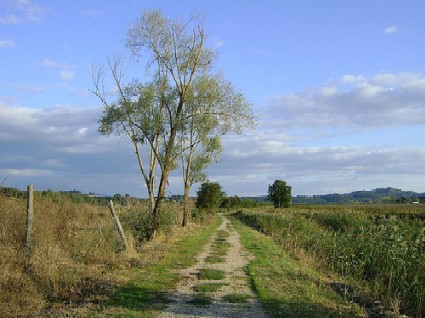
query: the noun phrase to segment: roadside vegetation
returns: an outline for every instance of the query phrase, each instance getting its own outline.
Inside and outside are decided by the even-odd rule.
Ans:
[[[35,192],[34,211],[30,255],[26,256],[25,235],[26,200],[22,195],[15,197],[0,194],[0,267],[0,317],[61,317],[68,315],[83,317],[152,317],[167,306],[166,291],[175,286],[179,280],[176,270],[186,268],[194,263],[194,258],[210,238],[213,232],[217,233],[211,247],[212,253],[205,261],[210,264],[221,263],[229,245],[226,241],[229,232],[216,230],[220,222],[217,216],[218,207],[210,210],[192,208],[192,220],[189,226],[182,228],[183,206],[177,202],[165,202],[158,234],[155,240],[150,240],[152,216],[145,201],[116,201],[115,207],[128,241],[128,249],[123,251],[122,244],[107,206],[77,202],[67,195]],[[425,317],[425,206],[418,204],[412,205],[296,206],[285,209],[274,209],[270,207],[243,209],[232,215],[233,223],[228,226],[240,232],[243,245],[256,257],[246,268],[253,289],[258,295],[267,310],[275,317],[363,317],[367,314],[371,317],[399,317],[403,314],[418,318]],[[195,289],[200,296],[194,305],[207,306],[211,301],[204,294],[221,287],[217,282],[208,282],[222,278],[223,272],[209,270],[200,272],[200,278],[206,280]],[[228,294],[228,302],[244,304],[248,300],[246,296]]]
[[[158,291],[162,291],[175,282],[176,276],[170,272],[174,269],[186,267],[207,241],[211,232],[211,226],[217,226],[214,215],[198,211],[187,229],[181,229],[182,207],[177,203],[167,203],[161,217],[161,224],[157,239],[151,242],[147,241],[150,229],[150,216],[146,203],[138,202],[129,207],[116,205],[117,210],[129,244],[129,250],[122,252],[122,244],[107,206],[84,203],[75,203],[66,195],[43,196],[41,192],[35,192],[34,209],[31,243],[31,253],[28,258],[25,253],[26,199],[0,195],[0,268],[0,317],[61,317],[66,313],[76,311],[79,316],[96,316],[105,311],[131,313],[133,305],[149,302],[150,298],[158,298]],[[152,293],[140,293],[144,289]]]
[[[242,245],[256,257],[246,268],[253,289],[260,299],[268,313],[273,317],[303,318],[312,317],[366,317],[363,309],[349,298],[340,296],[330,287],[333,277],[323,273],[316,265],[314,261],[306,256],[301,258],[294,258],[286,249],[274,242],[272,238],[247,227],[237,219],[241,215],[231,218],[236,230],[240,233]]]
[[[366,307],[371,302],[379,305],[378,310],[390,312],[395,316],[400,313],[415,317],[425,317],[425,208],[421,205],[368,205],[366,206],[300,206],[279,210],[271,210],[267,212],[241,211],[235,214],[236,218],[260,232],[267,234],[282,248],[290,253],[293,258],[311,257],[317,265],[341,276],[345,282],[334,282],[333,287],[337,292],[345,294]]]

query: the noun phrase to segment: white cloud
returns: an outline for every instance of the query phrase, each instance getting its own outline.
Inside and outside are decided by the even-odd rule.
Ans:
[[[62,63],[46,58],[41,63],[42,65],[46,67],[59,68],[65,69],[70,68],[70,66],[64,63]]]
[[[27,84],[15,84],[17,85],[13,85],[14,89],[15,89],[20,92],[27,94],[38,94],[44,92],[46,89],[44,87]]]
[[[218,181],[229,195],[255,195],[266,194],[268,185],[277,179],[285,180],[292,186],[294,194],[313,194],[350,191],[390,186],[424,192],[422,180],[425,176],[425,145],[422,140],[424,129],[424,113],[424,78],[421,74],[402,73],[398,74],[380,74],[371,77],[348,75],[341,78],[293,95],[276,98],[264,114],[256,131],[241,135],[226,136],[223,143],[224,151],[218,163],[212,165],[208,171],[209,179]],[[38,188],[73,189],[103,193],[128,193],[144,196],[145,192],[131,145],[126,138],[104,137],[97,132],[97,122],[102,110],[64,105],[36,109],[16,106],[16,101],[0,97],[0,140],[2,154],[0,158],[0,179],[8,176],[8,181],[23,184],[34,182]],[[171,176],[168,192],[175,194],[182,193],[180,170],[175,170]],[[50,60],[45,65],[61,70],[62,63]],[[196,184],[191,193],[196,192]]]
[[[43,19],[44,15],[50,12],[51,8],[47,6],[42,4],[34,3],[32,1],[28,0],[13,0],[12,2],[14,7],[24,14],[27,20],[31,22],[39,22]]]
[[[214,46],[217,50],[218,49],[224,46],[225,42],[219,38],[216,38],[214,41]]]
[[[381,74],[368,78],[363,76],[345,75],[341,79],[327,83],[321,86],[287,96],[276,97],[271,101],[270,106],[265,110],[264,117],[277,126],[284,122],[284,127],[314,127],[318,128],[343,126],[376,128],[390,126],[398,127],[408,125],[421,124],[425,123],[425,77],[420,74],[405,73],[397,74]]]
[[[50,13],[52,9],[44,4],[36,3],[30,0],[9,0],[1,2],[2,10],[2,15],[0,18],[0,24],[11,25],[17,25],[15,24],[30,22],[30,23],[37,22],[41,22],[44,18],[46,14]]]
[[[14,41],[8,40],[0,40],[0,47],[12,47],[16,46],[16,43]]]
[[[94,19],[98,17],[99,15],[99,11],[97,10],[84,10],[79,13],[82,14],[80,15],[87,16]]]
[[[337,192],[344,188],[344,191],[352,191],[364,188],[372,189],[377,187],[386,186],[405,187],[419,191],[424,191],[420,180],[425,174],[425,147],[371,146],[367,145],[327,146],[298,146],[279,141],[279,136],[275,136],[265,133],[258,132],[252,137],[233,136],[227,139],[224,144],[224,152],[218,164],[211,166],[208,174],[223,185],[224,189],[231,189],[237,193],[244,193],[248,195],[266,194],[267,190],[267,185],[278,179],[286,180],[292,186],[296,194],[313,194]]]
[[[397,33],[398,31],[398,27],[393,25],[391,26],[386,27],[383,31],[385,35],[386,33],[387,35]]]
[[[23,176],[27,177],[32,176],[30,177],[39,176],[45,176],[52,175],[51,171],[44,170],[30,169],[0,169],[0,173],[2,174],[16,176]]]
[[[0,17],[0,24],[4,24],[8,25],[17,24],[21,22],[21,21],[22,20],[15,15],[11,14],[9,15],[4,17]]]
[[[56,69],[60,70],[59,71],[59,75],[62,80],[69,81],[75,78],[75,72],[73,71],[71,66],[65,63],[61,63],[57,61],[50,59],[46,58],[40,63],[45,67]]]
[[[68,81],[73,79],[75,77],[75,73],[73,71],[69,70],[61,70],[60,73],[60,77],[64,80]]]
[[[97,131],[97,120],[102,112],[100,108],[92,109],[68,105],[37,109],[24,107],[7,106],[9,100],[0,98],[0,137],[1,151],[0,162],[0,179],[7,178],[7,186],[24,188],[26,184],[34,183],[37,190],[52,188],[58,190],[77,189],[87,192],[94,191],[107,194],[122,193],[129,193],[140,196],[145,194],[130,144],[118,138],[101,136]]]
[[[96,122],[100,113],[100,109],[87,109],[70,106],[59,106],[41,109],[29,108],[25,107],[9,106],[0,104],[0,123],[1,131],[9,133],[7,138],[0,138],[0,143],[19,142],[31,142],[31,138],[37,142],[45,142],[50,145],[55,144],[61,147],[78,144],[82,141],[81,137],[85,137],[84,141],[90,144],[90,138],[94,136],[98,136]]]
[[[421,136],[425,135],[425,78],[421,74],[407,73],[391,74],[387,73],[369,77],[361,75],[348,75],[301,92],[273,98],[268,108],[263,109],[260,122],[256,131],[245,136],[237,136],[225,137],[224,150],[218,164],[210,167],[208,174],[223,185],[224,190],[231,194],[259,195],[267,193],[267,185],[278,179],[286,180],[292,187],[295,194],[320,194],[336,192],[347,192],[363,189],[391,186],[422,192],[425,190],[421,181],[425,175],[425,145]]]

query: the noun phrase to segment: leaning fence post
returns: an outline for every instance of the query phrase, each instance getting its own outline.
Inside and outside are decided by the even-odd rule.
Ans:
[[[113,202],[111,199],[108,203],[108,206],[112,215],[117,230],[124,245],[126,251],[127,249],[128,251],[128,244],[123,230],[120,222],[117,215],[116,215],[114,207]]]
[[[30,256],[31,250],[31,232],[32,228],[33,208],[33,185],[31,184],[27,186],[27,203],[26,224],[26,255],[29,259]]]

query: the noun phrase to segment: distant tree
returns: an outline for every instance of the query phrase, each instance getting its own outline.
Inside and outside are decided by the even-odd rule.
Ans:
[[[291,203],[291,187],[287,185],[285,181],[279,180],[274,180],[276,181],[272,184],[274,185],[269,185],[268,192],[269,199],[273,202],[275,208],[289,207]]]
[[[221,207],[227,209],[232,209],[242,207],[242,201],[239,197],[235,195],[235,196],[225,198],[222,200]]]
[[[197,196],[196,205],[197,208],[213,210],[219,208],[222,201],[225,195],[220,184],[216,182],[206,182],[201,184],[201,186],[197,192]]]

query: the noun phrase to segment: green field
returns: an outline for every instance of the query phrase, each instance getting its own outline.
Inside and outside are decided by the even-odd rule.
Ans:
[[[269,236],[295,258],[306,256],[311,257],[319,266],[343,277],[351,284],[345,291],[352,294],[354,289],[361,289],[363,294],[375,299],[394,312],[400,312],[415,317],[425,317],[425,205],[406,205],[309,206],[297,206],[292,208],[265,212],[246,210],[236,213],[235,217],[247,225]]]

